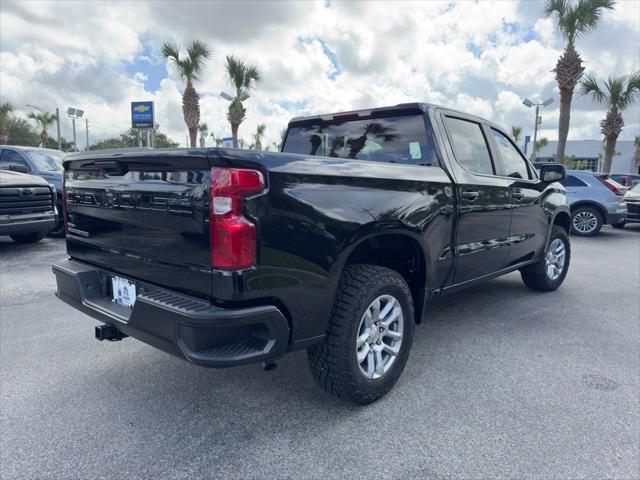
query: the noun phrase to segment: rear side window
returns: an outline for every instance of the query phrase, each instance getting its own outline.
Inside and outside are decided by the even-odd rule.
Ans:
[[[561,184],[566,187],[583,187],[588,186],[583,181],[574,176],[570,175],[568,175],[565,179],[561,181]]]
[[[446,117],[446,123],[447,129],[452,145],[456,161],[465,168],[473,173],[493,175],[494,171],[492,162],[486,140],[482,131],[480,124],[474,122],[452,117]]]
[[[524,179],[531,179],[530,174],[525,160],[508,138],[500,132],[492,128],[491,131],[493,135],[502,161],[503,175],[510,177]]]
[[[338,121],[330,121],[304,126],[293,126],[289,128],[282,152],[288,153],[355,159],[359,160],[432,166],[438,165],[433,138],[426,128],[425,121],[421,115],[404,116]]]

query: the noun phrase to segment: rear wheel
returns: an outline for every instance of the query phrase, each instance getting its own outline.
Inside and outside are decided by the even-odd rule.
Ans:
[[[9,235],[13,240],[18,243],[33,243],[37,242],[41,240],[46,236],[46,232],[33,232],[31,233]]]
[[[552,291],[557,289],[563,282],[567,274],[570,262],[570,258],[571,252],[569,238],[566,231],[557,225],[553,227],[547,248],[544,255],[538,263],[521,269],[521,276],[525,284],[530,288],[537,291]]]
[[[594,208],[585,206],[576,208],[572,213],[572,221],[571,225],[572,233],[578,236],[593,236],[598,234],[603,224],[603,218],[599,211]]]
[[[341,278],[328,327],[327,335],[323,343],[308,350],[308,358],[311,371],[318,383],[329,392],[358,404],[368,404],[385,395],[394,385],[400,376],[407,361],[412,341],[414,323],[412,298],[409,288],[401,275],[397,272],[388,268],[370,265],[354,265],[346,269]]]

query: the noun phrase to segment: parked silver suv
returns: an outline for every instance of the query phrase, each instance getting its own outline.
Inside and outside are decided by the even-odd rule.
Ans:
[[[579,236],[592,236],[598,234],[603,224],[609,224],[615,227],[623,226],[627,212],[627,207],[624,201],[625,188],[605,174],[582,170],[568,170],[566,179],[561,182],[566,188],[571,211],[571,221],[572,233]]]

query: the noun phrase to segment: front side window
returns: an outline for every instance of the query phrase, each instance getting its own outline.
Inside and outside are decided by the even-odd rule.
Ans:
[[[19,166],[23,167],[30,171],[30,169],[27,163],[17,151],[7,149],[3,149],[0,158],[0,169],[11,170],[12,167]]]
[[[531,179],[530,174],[525,160],[517,149],[505,135],[498,131],[492,128],[491,130],[495,140],[502,161],[503,175],[510,177],[524,179]]]
[[[488,147],[483,133],[480,124],[470,121],[452,117],[446,117],[446,124],[455,157],[458,163],[471,172],[481,174],[493,175],[494,171],[492,162]]]
[[[293,126],[289,128],[282,152],[288,153],[344,158],[373,161],[431,166],[438,165],[433,138],[427,130],[422,115],[375,118],[343,121],[325,121],[305,126]]]

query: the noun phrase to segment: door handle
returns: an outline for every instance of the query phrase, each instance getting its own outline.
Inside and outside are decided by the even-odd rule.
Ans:
[[[523,200],[525,196],[523,193],[519,192],[513,192],[512,194],[512,198],[517,201]]]
[[[479,192],[475,191],[465,191],[461,193],[461,198],[470,201],[475,201],[479,196]]]

